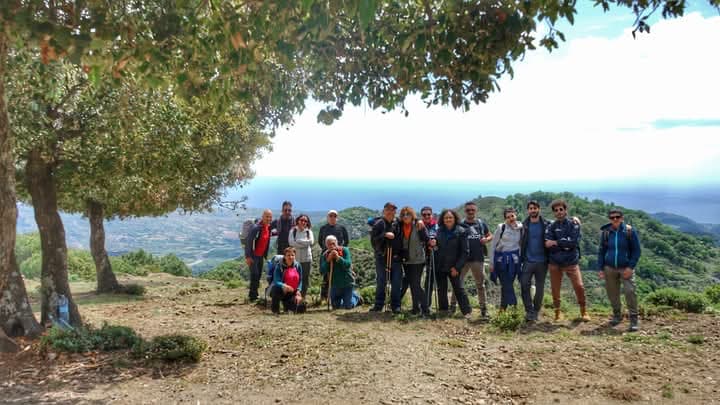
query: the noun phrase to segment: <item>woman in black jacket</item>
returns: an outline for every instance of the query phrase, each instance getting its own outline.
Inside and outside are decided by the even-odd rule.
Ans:
[[[435,254],[436,277],[438,284],[438,304],[441,311],[448,311],[448,299],[447,292],[449,279],[460,308],[465,317],[469,318],[472,310],[460,276],[460,272],[466,261],[467,249],[465,230],[459,224],[459,216],[454,210],[446,209],[440,215],[441,222],[437,235],[437,250]]]

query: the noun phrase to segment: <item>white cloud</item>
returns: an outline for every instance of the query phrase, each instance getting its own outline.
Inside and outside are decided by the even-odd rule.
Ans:
[[[572,40],[555,53],[536,51],[517,64],[515,79],[501,82],[503,91],[492,95],[487,104],[478,106],[466,113],[445,107],[426,108],[417,99],[409,100],[410,116],[406,118],[398,112],[382,113],[364,108],[349,108],[341,120],[328,127],[314,121],[320,106],[312,105],[289,131],[280,130],[274,142],[274,150],[256,164],[257,176],[280,176],[374,178],[378,177],[499,180],[525,180],[541,177],[546,180],[641,178],[686,178],[709,177],[720,171],[720,127],[681,127],[659,130],[650,124],[657,119],[720,119],[717,97],[720,92],[720,56],[709,48],[720,42],[720,17],[703,18],[700,14],[690,14],[682,18],[658,22],[652,26],[652,34],[641,34],[634,41],[629,29],[616,38],[589,37]]]

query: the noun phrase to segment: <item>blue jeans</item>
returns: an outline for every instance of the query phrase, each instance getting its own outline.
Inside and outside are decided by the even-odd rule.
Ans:
[[[515,306],[517,303],[514,287],[514,282],[520,272],[519,251],[505,252],[499,252],[495,251],[495,270],[500,281],[501,285],[501,301],[500,306],[503,310],[508,306]]]
[[[385,256],[376,256],[376,287],[375,308],[381,308],[385,305],[386,285],[386,260]],[[400,262],[393,261],[391,265],[391,273],[390,277],[391,287],[391,305],[392,309],[399,309],[401,306],[402,269]]]
[[[258,298],[258,290],[260,285],[260,281],[263,272],[264,258],[259,256],[252,256],[253,262],[249,269],[250,273],[249,297],[252,301]]]
[[[522,271],[520,275],[520,281],[522,298],[526,313],[529,314],[538,314],[542,308],[545,282],[548,268],[546,263],[537,263],[525,262],[522,267]],[[535,296],[531,298],[531,285],[533,276],[535,279],[535,283],[536,289]]]
[[[354,291],[352,286],[341,288],[331,288],[330,293],[332,305],[333,308],[338,308],[351,309],[357,306],[359,301],[359,297],[355,291]]]

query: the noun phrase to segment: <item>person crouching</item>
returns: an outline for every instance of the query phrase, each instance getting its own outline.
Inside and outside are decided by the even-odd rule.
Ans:
[[[299,262],[296,261],[296,250],[292,247],[288,247],[284,249],[284,257],[282,263],[274,268],[273,284],[270,293],[272,299],[271,306],[271,311],[278,315],[281,301],[286,312],[293,311],[297,313],[301,313],[305,311],[305,305],[303,305],[301,290],[302,288],[302,268]]]
[[[354,278],[352,271],[352,264],[350,252],[348,248],[343,246],[339,246],[337,238],[332,235],[328,235],[325,241],[326,249],[321,257],[320,268],[320,272],[324,275],[328,274],[330,279],[329,294],[331,304],[334,309],[340,308],[351,309],[361,304],[361,300],[358,294],[353,290]]]

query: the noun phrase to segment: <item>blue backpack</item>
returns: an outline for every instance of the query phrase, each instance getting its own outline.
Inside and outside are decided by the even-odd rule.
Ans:
[[[274,255],[268,262],[266,278],[268,284],[272,284],[274,278],[274,274],[276,267],[281,265],[284,258],[284,255]]]

